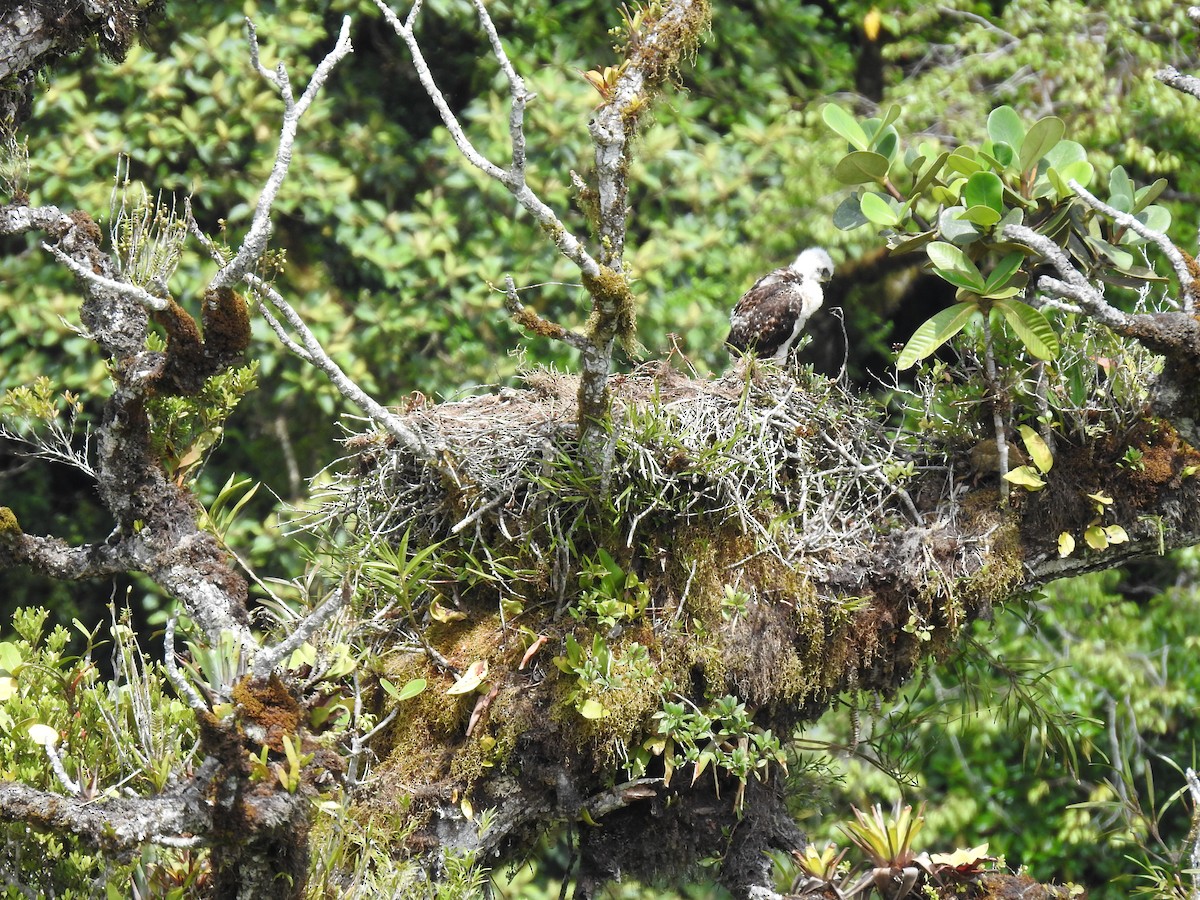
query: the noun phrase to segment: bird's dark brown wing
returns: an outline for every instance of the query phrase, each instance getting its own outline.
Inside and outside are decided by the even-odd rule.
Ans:
[[[742,297],[731,312],[731,328],[726,343],[738,351],[754,350],[759,356],[771,356],[792,334],[798,308],[797,285],[801,279],[789,269],[780,269],[761,278]]]

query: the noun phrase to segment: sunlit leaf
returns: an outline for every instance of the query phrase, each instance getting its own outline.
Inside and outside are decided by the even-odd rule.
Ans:
[[[444,607],[435,599],[430,605],[429,611],[432,618],[440,623],[447,624],[466,619],[466,613],[458,610],[448,609]]]
[[[579,708],[580,714],[585,718],[591,720],[596,720],[611,715],[611,711],[606,708],[603,704],[594,699],[588,698]]]
[[[1076,542],[1073,536],[1068,532],[1063,531],[1058,538],[1058,551],[1060,559],[1071,555],[1074,551],[1076,546]]]
[[[1084,539],[1088,546],[1095,550],[1102,550],[1108,547],[1109,541],[1105,530],[1099,526],[1089,526],[1084,533]]]
[[[1118,165],[1111,170],[1109,177],[1109,193],[1108,204],[1123,212],[1132,212],[1134,201],[1134,189],[1133,184],[1122,166]]]
[[[1020,147],[1025,137],[1025,128],[1019,116],[1012,107],[1005,105],[992,110],[987,119],[987,132],[990,139],[995,143],[1004,143],[1013,148]]]
[[[874,224],[889,227],[895,226],[899,221],[899,216],[888,202],[882,195],[875,193],[866,193],[861,199],[860,204],[863,215]]]
[[[876,152],[864,151],[853,151],[842,158],[835,167],[834,176],[840,181],[847,184],[876,183],[883,181],[887,174],[890,163],[886,157]]]
[[[983,293],[987,296],[991,296],[993,291],[1006,284],[1013,275],[1020,267],[1025,258],[1021,252],[1008,254],[1000,259],[993,268],[986,279]]]
[[[1027,172],[1059,144],[1065,132],[1065,125],[1062,119],[1054,116],[1049,116],[1038,120],[1029,129],[1020,145],[1019,157],[1020,171]]]
[[[486,679],[488,672],[488,661],[480,660],[471,664],[467,669],[446,692],[449,695],[460,695],[472,692]]]
[[[907,369],[934,352],[963,328],[972,315],[979,311],[975,303],[961,303],[941,311],[919,326],[901,352],[897,360],[897,367],[901,370]]]
[[[59,742],[59,733],[55,728],[41,723],[34,723],[28,727],[27,732],[28,736],[36,743],[42,746],[53,747]]]
[[[1104,530],[1109,543],[1112,544],[1124,543],[1129,541],[1129,535],[1123,527],[1116,524],[1105,526]]]
[[[822,118],[826,125],[843,138],[856,150],[863,151],[868,150],[868,138],[860,124],[847,112],[835,104],[829,103],[822,108]]]
[[[974,206],[982,206],[990,208],[997,213],[997,222],[1004,210],[1003,195],[1003,184],[1000,178],[993,172],[981,171],[970,176],[963,192],[963,199],[969,209]]]
[[[1028,465],[1015,468],[1005,473],[1004,480],[1024,488],[1030,491],[1038,491],[1045,487],[1046,482],[1041,478],[1036,469]]]
[[[1019,425],[1018,429],[1022,437],[1022,441],[1034,464],[1041,473],[1048,473],[1053,465],[1053,456],[1048,445],[1039,433],[1028,425]]]
[[[966,211],[962,214],[961,218],[983,228],[989,228],[999,222],[1001,218],[1001,213],[988,206],[978,205],[968,207]]]
[[[1000,311],[1008,324],[1022,342],[1031,355],[1042,360],[1050,360],[1056,358],[1061,350],[1058,338],[1049,322],[1041,312],[1018,300],[1009,298],[996,301],[995,308]]]

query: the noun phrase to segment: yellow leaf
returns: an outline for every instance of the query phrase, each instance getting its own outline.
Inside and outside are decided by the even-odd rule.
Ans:
[[[1106,549],[1109,545],[1109,541],[1104,529],[1102,527],[1094,525],[1086,529],[1084,535],[1085,542],[1093,549],[1098,550]]]
[[[48,747],[53,747],[58,743],[59,737],[57,730],[47,725],[39,723],[34,723],[28,727],[27,733],[34,742],[40,745]]]
[[[12,697],[16,690],[16,680],[10,676],[0,676],[0,702],[6,701]]]
[[[587,699],[579,708],[580,714],[585,718],[591,720],[599,719],[610,715],[610,711],[600,703],[594,699]]]
[[[450,610],[445,608],[435,599],[430,606],[430,614],[432,618],[441,623],[446,624],[465,619],[467,617],[465,613],[457,610]]]
[[[876,41],[881,29],[882,16],[878,8],[874,7],[864,16],[863,23],[864,34],[871,43]]]
[[[1022,424],[1019,428],[1025,447],[1038,470],[1042,473],[1048,473],[1053,465],[1053,456],[1049,447],[1041,436],[1032,428]]]
[[[1102,492],[1099,492],[1095,494],[1088,494],[1087,496],[1103,506],[1111,505],[1114,501],[1112,497],[1107,495]]]
[[[1021,466],[1006,473],[1004,479],[1011,483],[1022,487],[1030,491],[1036,491],[1045,487],[1045,483],[1034,468],[1027,466]]]
[[[944,865],[956,868],[973,866],[987,859],[988,844],[986,843],[969,849],[960,848],[951,853],[932,853],[929,859],[936,865]]]
[[[1068,532],[1064,531],[1059,535],[1058,542],[1058,550],[1060,558],[1064,558],[1072,554],[1076,546],[1075,538]]]
[[[602,827],[593,817],[590,812],[585,806],[580,811],[580,819],[591,826]]]
[[[488,664],[486,660],[482,660],[472,663],[467,669],[446,692],[449,695],[460,695],[472,692],[486,679],[488,672]]]
[[[1125,529],[1119,525],[1111,525],[1104,528],[1105,533],[1110,544],[1116,544],[1128,542],[1129,537]]]
[[[463,815],[467,820],[472,821],[474,820],[473,806],[465,795],[460,802],[460,809]]]

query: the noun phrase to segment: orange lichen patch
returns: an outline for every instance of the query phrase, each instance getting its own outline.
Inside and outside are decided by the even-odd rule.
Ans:
[[[260,742],[278,753],[283,751],[282,737],[286,735],[292,738],[299,733],[304,719],[303,711],[291,693],[277,675],[273,674],[267,679],[246,677],[240,680],[233,688],[232,697],[244,722],[252,723],[262,729],[266,736]]]

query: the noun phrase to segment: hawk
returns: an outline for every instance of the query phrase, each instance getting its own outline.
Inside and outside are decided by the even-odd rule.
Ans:
[[[822,248],[810,248],[803,251],[790,266],[777,269],[759,279],[740,299],[732,310],[727,345],[740,353],[752,352],[761,357],[769,357],[779,364],[785,363],[789,352],[810,316],[821,307],[823,300],[822,284],[829,281],[833,274],[834,264],[828,253]]]

